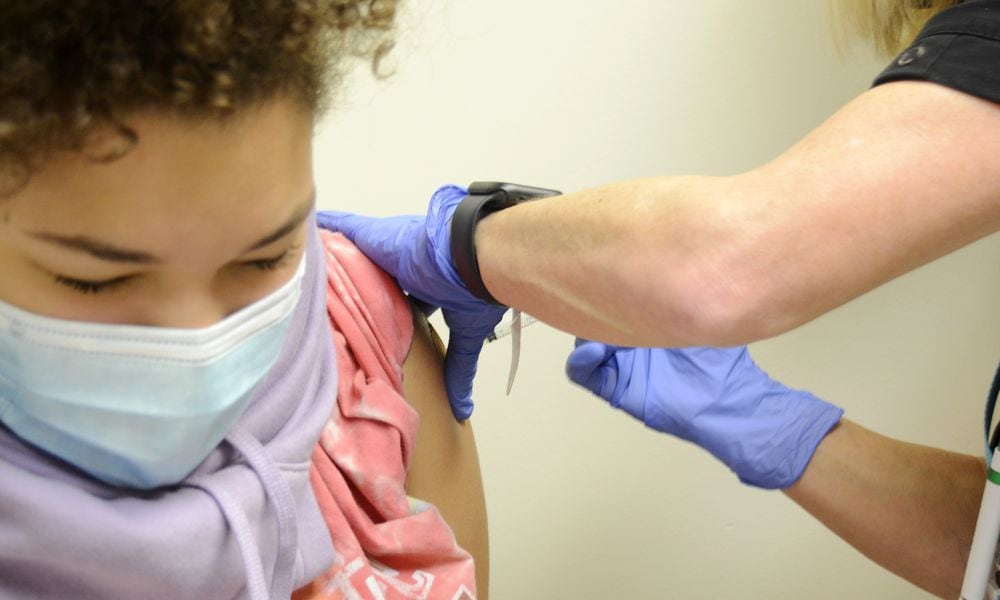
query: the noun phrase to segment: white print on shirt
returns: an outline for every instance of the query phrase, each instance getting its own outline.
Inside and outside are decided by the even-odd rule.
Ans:
[[[412,581],[403,581],[397,571],[370,560],[372,572],[360,581],[354,581],[360,578],[365,562],[364,557],[357,557],[338,571],[325,587],[325,593],[330,594],[335,591],[339,592],[345,600],[386,600],[386,592],[392,591],[392,597],[410,600],[430,600],[435,580],[434,574],[418,570],[411,573]],[[463,584],[456,592],[451,600],[475,600],[475,596]],[[366,594],[359,593],[359,587],[367,592]]]
[[[372,560],[372,567],[375,574],[386,587],[390,587],[400,594],[402,598],[417,600],[428,600],[435,578],[433,574],[417,570],[412,573],[413,583],[407,583],[400,580],[398,571],[379,565]]]
[[[335,591],[339,592],[343,596],[344,600],[365,600],[354,587],[350,580],[363,566],[365,562],[359,557],[346,565],[334,575],[325,587],[324,594],[331,595]],[[377,597],[376,600],[383,600]]]

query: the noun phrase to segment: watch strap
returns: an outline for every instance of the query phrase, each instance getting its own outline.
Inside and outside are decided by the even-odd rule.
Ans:
[[[560,194],[554,190],[497,182],[475,182],[469,186],[467,196],[460,202],[452,216],[451,229],[451,246],[452,262],[459,276],[466,287],[474,296],[492,304],[501,305],[488,291],[483,281],[479,267],[475,244],[475,230],[480,220],[493,213],[526,201]]]

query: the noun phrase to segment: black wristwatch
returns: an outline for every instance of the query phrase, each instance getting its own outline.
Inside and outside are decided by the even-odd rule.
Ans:
[[[499,182],[473,182],[468,189],[468,194],[460,203],[452,216],[451,231],[451,247],[452,261],[463,282],[471,293],[481,299],[494,304],[500,304],[488,291],[483,282],[479,268],[474,237],[476,226],[480,220],[493,213],[526,201],[552,196],[561,195],[560,191]]]

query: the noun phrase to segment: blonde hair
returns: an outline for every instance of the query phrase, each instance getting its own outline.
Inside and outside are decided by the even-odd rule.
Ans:
[[[962,0],[828,0],[828,7],[836,27],[842,39],[853,35],[870,42],[881,56],[888,57],[894,55],[912,42],[915,37],[930,18],[947,8],[959,4]]]

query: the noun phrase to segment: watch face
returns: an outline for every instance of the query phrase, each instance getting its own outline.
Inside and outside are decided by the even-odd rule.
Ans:
[[[502,182],[487,181],[471,183],[468,189],[469,195],[490,195],[503,193],[503,197],[495,199],[502,205],[507,206],[526,200],[558,195],[562,193],[555,190]]]
[[[505,184],[501,182],[491,181],[479,181],[471,183],[468,187],[468,195],[486,195],[494,193],[500,190]]]

